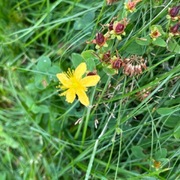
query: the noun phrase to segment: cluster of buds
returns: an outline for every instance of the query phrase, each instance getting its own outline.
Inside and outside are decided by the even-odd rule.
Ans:
[[[148,67],[146,67],[146,62],[143,57],[135,55],[133,55],[129,58],[124,58],[126,59],[122,62],[124,62],[123,64],[124,74],[132,77],[132,76],[141,74],[143,70],[144,70]]]
[[[168,12],[167,18],[172,20],[173,21],[180,20],[180,16],[179,13],[180,9],[180,5],[176,6],[175,6],[169,9]]]
[[[127,19],[126,18],[120,21],[114,21],[115,18],[110,22],[111,23],[103,26],[108,26],[108,32],[106,34],[100,33],[102,32],[97,33],[95,39],[94,39],[91,41],[87,41],[87,43],[91,43],[96,44],[95,48],[98,49],[100,49],[102,47],[108,47],[107,40],[110,39],[114,39],[116,36],[118,40],[121,40],[122,39],[121,35],[125,35],[125,29],[128,23]]]
[[[117,74],[118,72],[118,71],[121,67],[123,68],[123,72],[125,75],[132,76],[141,74],[147,67],[146,66],[146,62],[142,56],[132,55],[128,58],[121,58],[118,54],[118,52],[116,53],[117,55],[112,57],[110,51],[108,51],[99,56],[101,62],[108,67],[114,69]]]
[[[167,18],[171,20],[172,21],[176,21],[178,20],[179,22],[175,23],[176,24],[172,23],[174,24],[169,28],[169,35],[170,37],[175,36],[176,36],[180,35],[180,31],[179,28],[180,30],[180,13],[179,15],[180,9],[180,5],[176,6],[175,6],[169,9],[168,12]]]
[[[126,10],[131,13],[136,11],[136,7],[137,3],[141,1],[142,0],[130,0],[124,4]]]

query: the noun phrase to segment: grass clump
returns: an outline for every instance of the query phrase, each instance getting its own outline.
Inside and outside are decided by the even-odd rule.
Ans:
[[[0,155],[0,179],[88,179],[149,180],[176,180],[180,178],[179,169],[180,156],[179,141],[180,136],[179,77],[180,70],[179,57],[180,50],[179,41],[179,27],[180,5],[174,1],[150,1],[144,0],[116,1],[58,0],[24,0],[7,2],[3,0],[0,3],[1,10],[0,15],[0,53],[1,57],[0,68],[0,135],[1,142]],[[77,68],[81,64],[86,64],[87,71],[82,73],[83,69],[79,70],[83,77],[76,81],[69,76],[66,80],[65,73]],[[94,81],[95,76],[101,79],[96,83],[92,83],[90,87],[82,83],[83,78]],[[83,106],[84,98],[80,93],[84,87],[83,91],[87,94],[88,100]],[[73,87],[73,93],[58,95]],[[57,74],[63,74],[64,79],[57,78]],[[78,74],[72,78],[77,78]]]

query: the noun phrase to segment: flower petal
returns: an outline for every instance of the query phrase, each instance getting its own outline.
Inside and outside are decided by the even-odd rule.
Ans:
[[[100,80],[100,76],[96,75],[90,75],[92,76],[87,76],[82,79],[81,82],[84,87],[88,87],[95,86],[99,81]]]
[[[57,74],[56,75],[56,76],[61,83],[62,83],[65,88],[66,88],[70,87],[71,83],[69,79],[65,73],[59,73]]]
[[[89,105],[89,99],[85,92],[86,91],[80,90],[79,90],[75,93],[77,93],[79,101],[84,105],[87,106]]]
[[[70,90],[69,88],[66,92],[66,101],[70,103],[72,103],[74,100],[76,96],[75,94],[75,90],[70,88]]]
[[[76,69],[75,70],[74,75],[75,75],[77,79],[81,79],[82,75],[86,72],[87,68],[86,64],[84,63],[80,63]]]

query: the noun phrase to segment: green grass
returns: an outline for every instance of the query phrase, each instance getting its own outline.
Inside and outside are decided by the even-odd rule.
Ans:
[[[106,1],[69,0],[14,0],[10,1],[2,0],[0,4],[0,118],[0,180],[23,179],[27,180],[46,179],[51,180],[62,179],[69,180],[73,179],[132,180],[178,180],[180,176],[179,170],[180,166],[180,104],[180,78],[180,57],[179,36],[169,37],[169,27],[177,22],[166,19],[168,8],[178,5],[175,1],[143,1],[138,3],[136,12],[127,14],[129,22],[126,28],[126,34],[121,41],[109,40],[108,50],[115,55],[117,50],[123,59],[134,54],[141,55],[147,60],[147,68],[141,75],[129,77],[125,75],[121,68],[118,74],[110,74],[110,69],[106,69],[96,57],[92,61],[86,61],[90,69],[95,67],[101,79],[96,87],[89,88],[87,93],[90,99],[91,106],[85,108],[77,99],[71,104],[67,103],[64,97],[58,95],[57,86],[59,82],[56,77],[56,73],[66,71],[69,67],[74,69],[82,60],[82,52],[86,53],[90,50],[99,53],[93,44],[85,43],[94,39],[97,32],[105,32],[101,24],[108,24],[115,15],[121,20],[124,16],[124,0],[118,1],[111,5],[106,5]],[[139,39],[149,37],[151,25],[161,25],[164,32],[161,43],[140,44]],[[142,93],[144,89],[149,91],[147,98],[139,99],[137,94]],[[41,63],[44,58],[47,63]],[[160,163],[158,168],[153,167]],[[166,46],[161,45],[165,42]]]

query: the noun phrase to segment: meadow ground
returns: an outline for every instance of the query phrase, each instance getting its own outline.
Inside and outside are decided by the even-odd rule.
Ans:
[[[0,0],[0,7],[0,139],[0,180],[53,180],[62,179],[69,180],[73,179],[130,180],[180,180],[180,93],[179,89],[180,83],[180,38],[180,4],[175,0],[119,0],[115,1],[109,0],[98,0],[94,1],[84,0]]]

